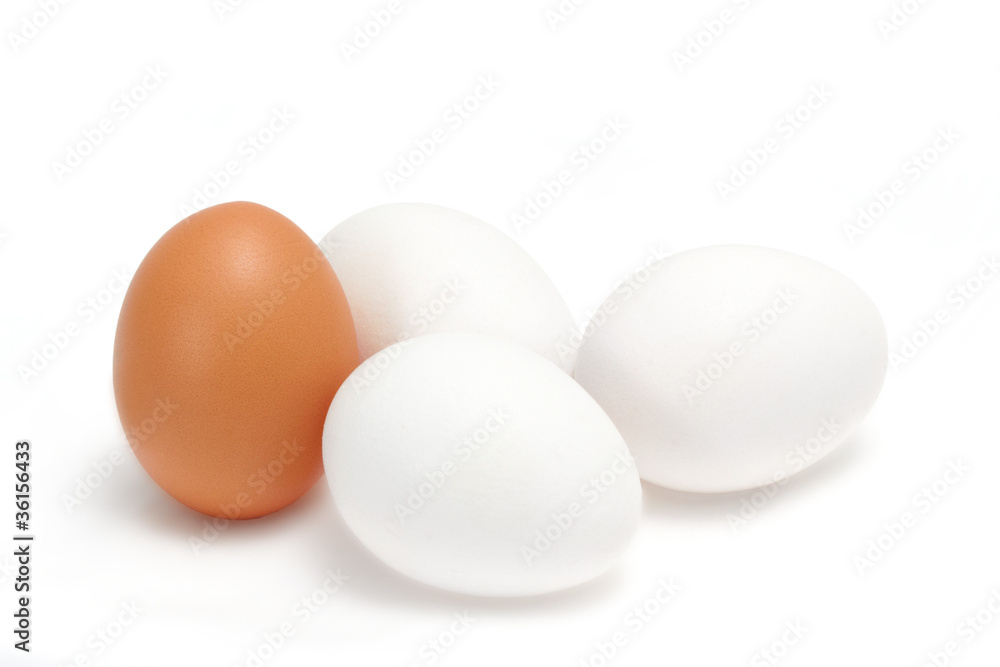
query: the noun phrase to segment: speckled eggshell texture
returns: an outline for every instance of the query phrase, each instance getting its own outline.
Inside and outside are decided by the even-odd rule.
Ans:
[[[345,296],[333,271],[314,242],[287,218],[264,206],[240,201],[207,208],[178,223],[155,244],[137,270],[123,302],[114,347],[114,388],[120,418],[137,458],[156,483],[177,500],[207,515],[244,519],[261,516],[283,508],[303,495],[322,475],[321,438],[326,411],[338,387],[359,362],[353,323]]]

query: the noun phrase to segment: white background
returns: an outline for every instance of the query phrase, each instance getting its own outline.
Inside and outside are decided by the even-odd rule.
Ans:
[[[948,296],[999,249],[1000,7],[994,0],[930,0],[887,38],[878,23],[892,14],[891,0],[589,1],[553,29],[545,14],[557,1],[404,0],[400,14],[350,63],[340,47],[386,2],[247,1],[221,18],[211,0],[68,2],[25,43],[12,44],[39,9],[33,0],[6,0],[0,13],[0,132],[0,443],[0,538],[13,532],[13,442],[33,440],[33,654],[12,650],[12,547],[0,550],[2,665],[117,665],[241,665],[286,620],[296,632],[264,665],[425,665],[424,643],[449,631],[453,614],[467,612],[476,620],[435,665],[600,665],[594,646],[622,630],[628,639],[609,665],[751,665],[797,621],[808,629],[780,665],[920,664],[954,638],[960,653],[948,664],[993,665],[1000,654],[1000,617],[968,639],[959,625],[1000,590],[998,407],[998,287],[989,283],[960,310]],[[118,270],[132,270],[210,179],[283,106],[296,116],[211,202],[251,199],[281,211],[318,239],[347,215],[389,201],[428,201],[467,211],[510,233],[548,270],[580,321],[655,249],[674,250],[737,241],[781,248],[826,262],[861,284],[882,309],[894,354],[938,308],[950,319],[910,360],[890,372],[881,399],[860,432],[824,462],[782,487],[738,530],[729,520],[753,494],[694,496],[645,487],[644,521],[628,554],[611,573],[578,589],[540,599],[494,602],[435,593],[401,579],[367,556],[345,531],[322,483],[292,508],[267,518],[231,526],[196,555],[188,539],[203,532],[205,519],[169,499],[148,479],[128,450],[114,410],[110,358],[121,294],[86,321],[77,305],[100,296]],[[620,118],[628,129],[530,226],[518,234],[510,220],[595,135],[607,118]],[[447,141],[393,192],[383,176],[436,127],[447,128]],[[736,194],[723,201],[716,184],[770,136],[781,146]],[[898,177],[907,191],[852,244],[843,228]],[[725,8],[734,19],[692,64],[679,70],[674,56]],[[82,332],[27,382],[17,370],[71,321]],[[501,85],[459,128],[444,122],[444,114],[491,74]],[[660,578],[673,578],[682,590],[638,631],[624,616],[656,594]],[[53,167],[106,117],[114,130],[62,180]],[[873,566],[860,571],[856,559],[907,511],[917,519]],[[916,180],[903,166],[950,126],[960,139]],[[338,568],[350,579],[306,622],[292,610]],[[789,139],[775,125],[807,99],[814,85],[834,93]],[[143,82],[145,68],[159,66],[167,77],[122,119],[116,99]],[[111,456],[122,463],[72,512],[65,504],[82,480]],[[945,474],[952,460],[969,470],[924,512],[913,497]],[[143,611],[100,656],[97,636],[133,601]]]

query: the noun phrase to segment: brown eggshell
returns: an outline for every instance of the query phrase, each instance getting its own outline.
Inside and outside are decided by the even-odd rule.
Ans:
[[[309,490],[322,474],[321,447],[323,424],[335,392],[359,362],[354,324],[341,284],[316,244],[289,219],[262,205],[238,201],[207,208],[178,223],[154,245],[135,273],[123,303],[114,348],[114,386],[119,415],[135,455],[152,478],[169,494],[192,509],[214,516],[245,519],[263,516],[289,505]]]

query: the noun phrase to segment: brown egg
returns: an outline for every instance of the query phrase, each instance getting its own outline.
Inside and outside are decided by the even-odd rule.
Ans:
[[[135,273],[122,306],[114,348],[114,386],[119,415],[131,445],[142,466],[166,492],[189,507],[209,515],[244,519],[262,516],[285,507],[303,495],[322,475],[322,429],[334,393],[359,362],[354,323],[341,285],[318,246],[289,219],[262,205],[238,201],[207,208],[178,223],[154,245]]]

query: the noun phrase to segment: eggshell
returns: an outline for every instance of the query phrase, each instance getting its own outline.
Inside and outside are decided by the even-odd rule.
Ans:
[[[346,524],[373,554],[406,576],[426,584],[459,593],[484,596],[526,596],[561,590],[602,574],[619,558],[637,527],[641,506],[639,477],[621,435],[593,399],[563,371],[527,349],[499,339],[469,334],[434,334],[417,338],[374,355],[361,365],[339,391],[330,408],[324,434],[324,456],[331,490]]]
[[[119,415],[137,458],[156,483],[177,500],[207,515],[242,519],[258,517],[283,508],[304,494],[322,474],[321,443],[325,413],[341,382],[359,364],[355,334],[348,305],[334,272],[314,242],[287,218],[263,206],[239,201],[207,208],[178,223],[155,244],[136,271],[123,303],[114,348],[114,386]]]
[[[575,332],[575,323],[556,287],[533,259],[509,237],[493,227],[469,215],[440,206],[408,203],[379,206],[355,215],[336,226],[320,243],[343,285],[355,319],[362,360],[400,340],[427,333],[461,332],[491,335],[520,343],[571,372],[575,350],[559,343]]]
[[[606,410],[631,448],[643,479],[673,489],[701,492],[725,492],[751,488],[781,480],[815,463],[846,439],[868,413],[880,391],[887,367],[887,341],[884,325],[874,304],[856,284],[827,266],[794,254],[758,247],[727,245],[682,252],[662,262],[646,283],[602,321],[592,322],[580,351],[575,376]]]

